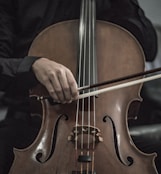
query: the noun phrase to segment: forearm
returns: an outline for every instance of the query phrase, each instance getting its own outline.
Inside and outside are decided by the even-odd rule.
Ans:
[[[32,64],[39,58],[37,57],[28,57],[28,56],[23,59],[7,58],[1,58],[0,61],[0,90],[3,91],[7,91],[11,86],[14,87],[21,87],[22,90],[27,90],[32,87],[37,83],[35,76],[32,71]]]

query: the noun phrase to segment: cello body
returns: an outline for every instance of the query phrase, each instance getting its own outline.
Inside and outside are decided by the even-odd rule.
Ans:
[[[77,101],[67,104],[59,104],[55,105],[47,99],[37,101],[41,106],[42,124],[38,136],[30,146],[23,149],[14,149],[15,159],[11,168],[9,174],[85,174],[120,174],[157,174],[154,162],[155,154],[146,154],[138,150],[134,144],[129,134],[128,127],[128,117],[129,109],[133,102],[137,101],[141,101],[140,92],[142,84],[107,92],[95,97],[95,108],[93,108],[93,99],[88,103],[89,98],[84,100],[85,106],[78,109],[78,125],[75,125],[76,119]],[[102,21],[96,21],[96,44],[97,66],[98,72],[97,74],[99,82],[125,76],[125,75],[143,71],[144,69],[144,55],[142,50],[136,39],[128,32],[122,28],[114,24]],[[78,20],[74,20],[59,23],[49,27],[39,34],[32,44],[28,55],[46,57],[64,65],[71,70],[75,77],[77,73],[78,41],[78,29],[79,27]],[[32,90],[31,96],[39,97],[49,95],[43,86],[39,85]],[[89,111],[91,116],[90,120],[91,126],[88,119]],[[82,111],[84,116],[83,125],[82,122]],[[95,120],[92,119],[95,114]]]

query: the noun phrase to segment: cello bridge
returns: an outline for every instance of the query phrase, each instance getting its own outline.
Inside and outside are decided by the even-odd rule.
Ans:
[[[89,148],[89,144],[93,145],[93,144],[95,145],[99,143],[99,142],[103,142],[103,137],[102,139],[100,129],[97,128],[92,126],[85,125],[81,126],[83,125],[77,125],[79,126],[74,126],[69,136],[68,137],[68,141],[70,141],[74,143],[76,143],[77,141],[78,148],[80,144],[81,148],[83,143],[83,147],[87,147],[88,150]]]

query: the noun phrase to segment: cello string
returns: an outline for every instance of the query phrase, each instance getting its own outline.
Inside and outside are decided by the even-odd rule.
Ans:
[[[85,65],[85,52],[86,46],[85,48],[86,32],[86,13],[87,13],[86,9],[86,5],[85,0],[83,0],[82,3],[82,13],[81,11],[82,19],[81,17],[82,23],[82,29],[81,27],[82,31],[81,40],[82,40],[81,49],[80,61],[80,65],[79,70],[80,68],[80,72],[79,76],[80,78],[79,81],[81,86],[83,82],[83,85],[85,85],[85,67],[84,69]],[[83,150],[82,152],[83,146],[83,133],[84,117],[84,100],[86,99],[82,99],[81,104],[81,108],[82,106],[81,111],[82,111],[81,114],[81,120],[82,118],[81,127],[81,148],[80,146],[81,150],[80,155],[83,155]],[[81,163],[80,168],[81,173],[83,173],[83,163]],[[83,93],[85,93],[84,90]]]
[[[86,58],[87,58],[88,62],[87,64],[88,66],[88,81],[86,82],[90,83],[88,85],[90,84],[91,70],[91,59],[90,61],[91,57],[91,22],[90,24],[91,20],[91,0],[89,0],[88,3],[88,9],[87,24],[88,31],[87,46],[88,47],[87,50],[87,54],[88,54]],[[88,97],[88,123],[87,122],[88,126],[87,124],[88,129],[86,130],[88,130],[87,135],[87,156],[91,155],[90,154],[89,152],[90,148],[90,119],[91,121],[90,116],[91,118],[90,106],[91,102],[90,104],[90,98],[92,97]],[[88,174],[89,172],[89,163],[87,163],[86,170]],[[90,92],[90,89],[88,89],[88,92]]]
[[[92,27],[91,31],[92,39],[92,51],[93,67],[93,73],[94,83],[96,83],[96,73],[97,75],[96,67],[97,63],[96,65],[96,60],[95,45],[95,32],[96,16],[95,1],[96,0],[92,0],[91,9],[92,7],[92,15],[91,13],[92,19],[91,18],[92,25],[91,23]],[[93,125],[95,129],[96,126],[96,100],[95,96],[92,97],[93,101]],[[94,170],[95,166],[94,165],[95,155],[94,151],[95,147],[95,137],[94,135],[92,139],[93,141],[93,146],[92,161],[92,173],[94,174]]]
[[[97,70],[96,65],[97,65],[96,60],[95,45],[95,29],[96,15],[95,4],[95,0],[92,0],[92,20],[91,18],[92,24],[92,33],[91,31],[92,35],[92,50],[93,66],[94,82],[95,84],[96,82],[96,77],[97,79],[96,75],[97,73],[95,72],[97,72],[96,68]],[[96,126],[96,122],[95,113],[96,112],[95,109],[95,97],[93,97],[93,112],[94,110],[93,124],[94,128]],[[93,141],[93,147],[94,149],[94,144],[95,144]]]
[[[83,85],[86,85],[86,72],[87,74],[86,69],[87,69],[86,62],[87,52],[88,54],[87,45],[87,40],[88,42],[87,33],[88,21],[87,17],[88,9],[89,8],[88,5],[88,1],[86,0],[83,7],[84,7],[84,10],[82,14],[83,14],[83,25],[82,32],[83,30],[82,34],[83,32],[82,36],[83,34],[82,44],[83,48],[82,49],[83,52],[81,58],[81,69],[83,72],[79,74],[82,76],[82,79],[81,78],[80,76],[80,83],[81,81],[82,80]],[[81,117],[82,121],[81,126],[81,155],[85,154],[84,153],[83,151],[84,147],[83,148],[84,144],[84,113],[85,105],[85,101],[83,98],[82,102],[81,106],[82,106],[81,112],[82,111]],[[83,164],[81,164],[81,171],[83,171]],[[84,90],[83,93],[85,93]]]
[[[82,14],[83,16],[82,21],[83,25],[82,32],[83,30],[82,34],[83,38],[82,39],[82,52],[81,61],[80,68],[82,72],[80,74],[80,84],[82,80],[83,85],[85,85],[86,70],[85,65],[86,61],[85,63],[86,53],[86,34],[87,18],[86,20],[87,12],[87,0],[85,1],[83,1],[83,9]],[[84,130],[83,126],[84,124],[84,113],[85,99],[82,99],[81,108],[82,106],[81,111],[82,111],[81,114],[82,123],[81,124],[81,148],[80,146],[81,150],[81,155],[85,154],[83,152],[84,136],[83,132]],[[83,163],[81,163],[81,172],[83,172]],[[85,91],[82,92],[85,93]]]
[[[81,65],[82,60],[83,48],[84,32],[84,17],[85,3],[84,1],[86,0],[82,0],[81,5],[80,16],[79,31],[79,58],[78,63],[79,61],[78,70],[78,86],[81,86],[81,79],[82,69]],[[78,155],[78,134],[79,116],[80,100],[78,100],[77,103],[76,118],[75,128],[76,132],[75,142],[76,156],[77,159],[75,159],[76,165],[77,163]],[[82,170],[82,165],[81,163],[81,167],[80,170],[82,174],[83,168]],[[76,172],[77,170],[77,165],[76,166]]]
[[[84,4],[84,10],[83,21],[84,25],[83,32],[84,30],[83,34],[84,38],[83,39],[83,52],[82,56],[83,56],[82,60],[83,60],[81,64],[82,68],[80,69],[83,69],[83,73],[81,79],[83,83],[83,85],[85,85],[86,77],[86,67],[85,69],[86,65],[85,59],[86,57],[86,41],[87,37],[86,34],[87,18],[86,20],[87,16],[87,0],[86,0]],[[84,113],[85,99],[83,99],[82,102],[81,107],[82,105],[82,113],[81,120],[82,118],[81,128],[82,132],[81,133],[81,150],[83,150],[84,146],[83,148],[84,140],[84,133],[83,135],[84,127],[83,129],[84,121]],[[83,93],[85,93],[84,90]],[[83,152],[82,153],[83,155]]]
[[[78,70],[78,86],[81,86],[80,81],[81,70],[81,66],[82,50],[82,46],[83,42],[82,44],[83,36],[83,16],[84,4],[84,0],[82,0],[80,13],[80,17],[79,30],[79,56],[78,63],[79,61]],[[77,103],[76,117],[76,121],[75,125],[76,133],[76,135],[78,131],[77,128],[78,124],[79,110],[80,100],[78,100]],[[77,139],[76,137],[75,144],[75,148],[77,151],[78,146],[77,148],[78,141],[77,143]]]
[[[88,9],[88,25],[87,23],[88,31],[88,38],[87,42],[88,50],[87,55],[88,53],[87,59],[88,57],[88,84],[89,82],[88,86],[90,83],[90,77],[94,78],[91,76],[91,55],[92,57],[91,52],[91,48],[92,50],[91,45],[91,22],[90,24],[91,20],[91,0],[89,0],[88,3],[89,4]],[[90,139],[89,141],[90,137],[90,129],[89,131],[90,125],[90,97],[88,97],[88,143],[87,148],[89,151]],[[88,89],[88,92],[90,92],[90,89]]]
[[[90,85],[91,81],[90,79],[92,76],[92,81],[94,84],[96,80],[95,73],[95,45],[94,41],[95,31],[95,1],[89,0],[88,15],[88,41],[87,39],[88,45],[88,57],[87,55],[88,61],[88,70],[89,68],[88,75],[88,82]],[[95,97],[92,97],[93,109],[93,113],[91,111],[91,97],[88,97],[88,145],[87,150],[88,148],[87,155],[88,156],[90,156],[90,136],[91,132],[90,128],[92,124],[91,123],[91,113],[92,113],[93,119],[93,125],[95,128]],[[94,153],[91,153],[92,157],[91,170],[93,174],[94,171]],[[93,137],[92,136],[92,140],[93,150],[95,146],[95,142]],[[87,163],[87,174],[89,171],[90,167],[90,163]],[[90,89],[87,91],[90,92]]]
[[[83,48],[84,48],[83,51],[84,55],[83,53],[83,65],[82,63],[83,68],[82,66],[83,72],[83,85],[86,85],[86,81],[88,80],[87,77],[87,65],[88,65],[87,63],[88,49],[87,50],[88,44],[88,35],[87,33],[88,29],[87,31],[88,27],[88,17],[87,19],[88,15],[89,1],[90,0],[86,0],[85,3],[85,7],[84,22],[84,33]],[[82,102],[82,125],[81,123],[82,127],[82,132],[81,137],[82,135],[81,144],[81,155],[84,155],[84,122],[85,106],[85,99],[83,99]],[[82,171],[84,171],[83,166],[84,168],[83,162],[82,164]],[[84,90],[83,92],[85,92]]]

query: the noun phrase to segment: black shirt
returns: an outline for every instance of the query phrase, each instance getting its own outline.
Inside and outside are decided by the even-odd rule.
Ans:
[[[81,0],[0,0],[0,90],[6,93],[6,98],[12,98],[16,99],[19,95],[26,96],[29,88],[30,88],[37,83],[35,78],[31,70],[31,66],[33,62],[38,58],[34,57],[26,57],[30,46],[35,37],[46,27],[64,20],[78,19],[80,14],[80,8]],[[109,21],[117,24],[122,26],[127,29],[138,39],[142,46],[146,56],[147,61],[153,60],[155,57],[157,48],[156,35],[155,31],[150,21],[145,17],[144,13],[138,4],[136,0],[96,0],[96,5],[97,19]]]

